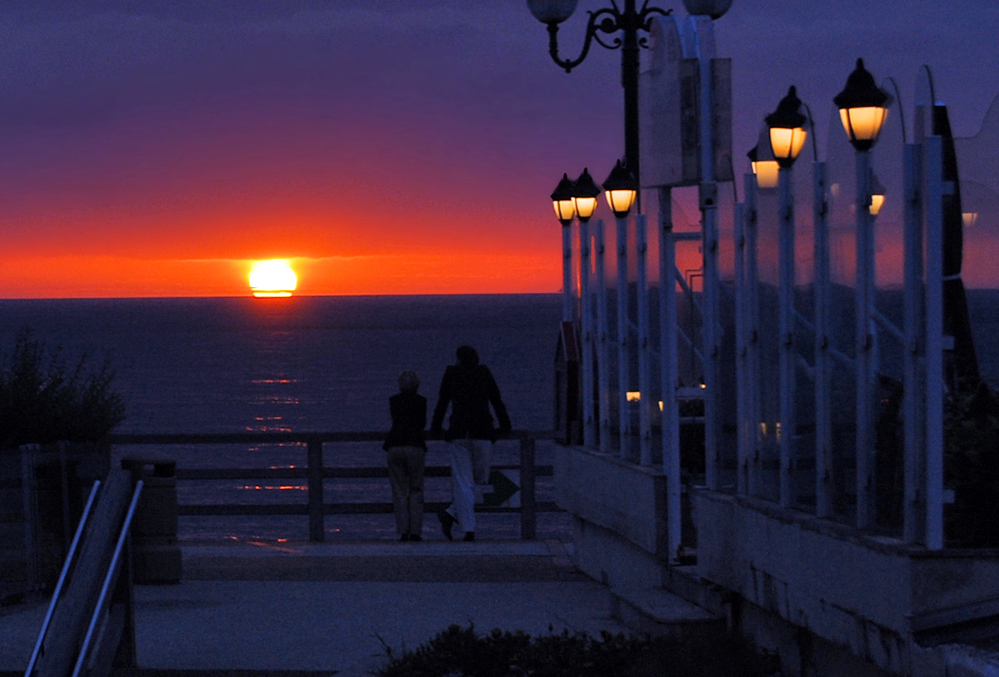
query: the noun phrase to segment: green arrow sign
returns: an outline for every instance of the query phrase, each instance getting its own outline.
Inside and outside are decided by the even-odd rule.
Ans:
[[[483,505],[488,506],[500,506],[510,502],[510,507],[517,507],[515,503],[519,505],[519,495],[516,501],[510,501],[519,491],[519,470],[508,470],[502,471],[493,469],[490,474],[489,483],[494,491],[483,495]]]

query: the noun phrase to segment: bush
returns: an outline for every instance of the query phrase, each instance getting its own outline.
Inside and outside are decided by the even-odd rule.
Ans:
[[[108,359],[92,370],[85,354],[69,370],[60,345],[50,351],[44,343],[34,339],[30,328],[19,331],[12,354],[0,353],[0,449],[16,447],[26,443],[49,443],[59,441],[84,442],[101,440],[124,419],[125,411],[123,398],[111,388],[115,375]]]
[[[773,657],[758,655],[742,642],[723,635],[710,639],[689,639],[641,638],[603,632],[598,640],[584,633],[551,634],[534,639],[520,631],[512,632],[495,629],[480,638],[472,627],[451,626],[414,651],[405,651],[397,657],[388,646],[389,663],[374,673],[380,677],[658,677],[761,677],[774,674],[778,668]]]

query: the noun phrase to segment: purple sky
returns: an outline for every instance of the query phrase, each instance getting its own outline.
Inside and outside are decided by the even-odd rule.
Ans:
[[[586,62],[567,76],[547,56],[547,34],[522,1],[168,0],[38,1],[0,6],[0,199],[7,214],[0,219],[8,245],[2,268],[17,264],[17,257],[112,255],[130,259],[243,260],[273,255],[324,260],[341,256],[389,256],[421,249],[428,258],[437,247],[445,258],[464,248],[493,252],[499,265],[524,265],[550,250],[553,273],[536,270],[538,291],[557,290],[558,233],[547,197],[563,171],[575,176],[587,165],[600,182],[622,152],[622,96],[619,84],[619,54],[595,46]],[[958,137],[974,134],[999,87],[999,5],[981,0],[941,3],[928,0],[846,0],[824,3],[801,0],[734,0],[732,10],[716,24],[718,53],[733,59],[734,154],[740,174],[761,122],[792,83],[817,116],[821,154],[833,96],[840,90],[859,55],[879,81],[893,75],[910,112],[917,67],[929,63]],[[563,55],[575,56],[581,44],[586,11],[604,6],[595,0],[581,0],[576,14],[562,26]],[[284,240],[271,241],[265,235],[283,216],[296,219]],[[364,210],[386,224],[384,231],[357,223]],[[0,275],[8,295],[33,294]],[[494,287],[522,290],[497,272]],[[55,295],[75,295],[72,289],[53,285]],[[658,3],[683,15],[682,4]]]

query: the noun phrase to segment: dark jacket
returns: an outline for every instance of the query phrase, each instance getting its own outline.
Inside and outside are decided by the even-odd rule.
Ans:
[[[413,392],[401,392],[390,397],[389,401],[392,425],[385,442],[383,448],[387,450],[392,447],[407,446],[412,446],[426,449],[424,430],[427,414],[427,399]]]
[[[465,438],[495,440],[497,436],[489,406],[491,404],[499,422],[499,429],[504,432],[511,430],[511,423],[505,406],[501,399],[498,387],[489,369],[483,365],[458,364],[447,367],[441,384],[440,391],[431,426],[432,433],[439,434],[449,403],[452,408],[448,431],[443,435],[446,440]]]

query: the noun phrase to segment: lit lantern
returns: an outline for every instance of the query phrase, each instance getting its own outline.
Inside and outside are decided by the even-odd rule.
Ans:
[[[609,206],[617,218],[625,218],[629,212],[636,198],[639,183],[632,173],[626,170],[619,159],[603,186]]]
[[[774,113],[766,116],[765,121],[769,131],[770,145],[774,158],[781,168],[790,168],[800,153],[807,137],[807,131],[804,126],[807,119],[800,111],[802,103],[796,94],[796,88],[791,86],[787,94],[779,103]]]
[[[872,176],[872,188],[871,203],[869,209],[870,214],[876,217],[879,213],[885,201],[885,189],[876,176]]]
[[[839,109],[842,124],[851,142],[857,151],[866,151],[872,148],[885,121],[890,97],[885,91],[876,86],[873,76],[864,67],[862,59],[858,59],[856,68],[849,76],[844,90],[835,97],[834,102]]]
[[[964,227],[967,228],[973,227],[976,223],[978,218],[978,212],[966,212],[962,214],[962,219]]]
[[[572,184],[572,194],[576,213],[581,222],[587,222],[591,217],[597,206],[600,189],[585,167],[583,172],[577,180]]]
[[[779,165],[777,161],[773,159],[763,159],[759,157],[758,146],[750,150],[746,155],[750,160],[753,173],[756,177],[758,187],[762,189],[771,189],[776,187],[778,183]]]
[[[558,219],[564,227],[570,225],[576,211],[575,204],[573,197],[573,183],[568,179],[567,174],[564,174],[562,179],[559,183],[554,191],[551,195],[555,212]]]

